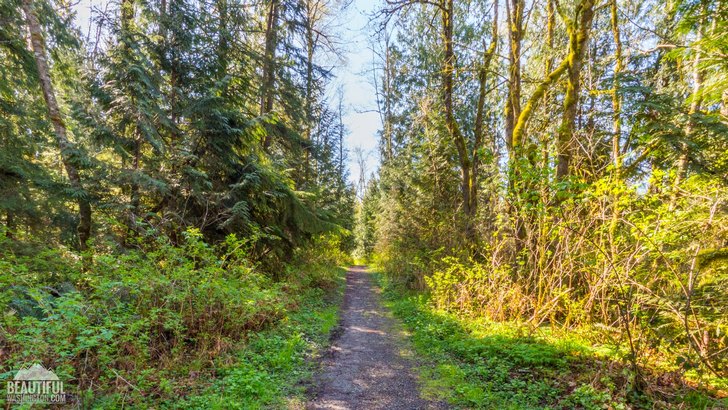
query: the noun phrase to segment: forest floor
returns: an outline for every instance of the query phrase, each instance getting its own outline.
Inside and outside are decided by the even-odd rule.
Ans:
[[[434,308],[426,294],[405,289],[385,275],[373,273],[372,277],[382,290],[381,298],[385,307],[405,328],[418,365],[415,369],[423,397],[443,401],[454,408],[473,409],[581,409],[585,410],[690,409],[708,410],[728,409],[728,399],[725,394],[684,378],[682,374],[674,370],[645,366],[640,369],[646,385],[639,391],[633,388],[634,379],[618,350],[577,331],[551,331],[547,328],[531,329],[515,322],[490,322],[456,315]]]
[[[347,273],[347,282],[339,327],[335,332],[329,352],[323,359],[321,374],[317,377],[317,386],[313,394],[314,398],[306,408],[312,409],[410,409],[445,408],[442,404],[425,400],[420,397],[417,381],[401,327],[382,305],[379,288],[373,284],[365,267],[351,267]]]

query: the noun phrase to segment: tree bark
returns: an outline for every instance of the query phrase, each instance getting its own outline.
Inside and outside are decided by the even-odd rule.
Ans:
[[[558,160],[556,176],[558,180],[562,180],[568,176],[570,163],[573,156],[573,139],[580,89],[580,74],[585,46],[588,40],[594,12],[594,0],[584,0],[577,6],[574,20],[566,19],[569,36],[569,53],[566,60],[567,64],[567,80],[566,91],[564,99],[562,120],[558,132],[558,141],[557,145],[558,155]]]
[[[701,16],[697,29],[697,33],[695,53],[691,74],[693,83],[693,87],[691,91],[691,101],[688,112],[689,117],[685,130],[685,138],[690,138],[693,133],[694,123],[692,116],[700,110],[701,102],[700,94],[703,84],[703,75],[700,69],[701,57],[700,41],[703,39],[703,33],[704,17]],[[676,176],[674,182],[671,197],[670,208],[673,208],[676,204],[680,184],[687,174],[687,168],[689,160],[689,151],[688,144],[684,142],[680,144],[680,155],[678,160]],[[705,14],[705,8],[703,7],[700,12]]]
[[[613,117],[612,154],[614,184],[619,183],[621,179],[622,164],[621,151],[621,111],[620,76],[623,69],[622,56],[622,48],[618,15],[617,0],[610,0],[611,25],[614,43],[615,43],[613,79],[612,101]],[[621,214],[619,206],[620,194],[615,195],[612,210],[612,219],[609,230],[609,237],[612,244],[613,257],[616,253],[614,242],[617,225]]]
[[[392,114],[391,110],[392,102],[392,97],[391,93],[393,72],[392,74],[392,60],[388,34],[387,33],[385,48],[385,74],[383,86],[384,88],[384,135],[386,143],[386,160],[390,161],[393,156],[392,131]]]
[[[304,137],[306,141],[306,145],[304,148],[305,153],[304,170],[304,184],[309,178],[309,168],[311,152],[311,140],[313,121],[313,64],[314,50],[313,27],[309,26],[313,23],[309,21],[309,25],[307,28],[307,39],[306,84],[306,108],[306,128]]]
[[[521,107],[521,52],[523,32],[523,13],[525,6],[525,0],[505,0],[507,17],[509,50],[508,57],[508,79],[507,96],[505,104],[505,137],[509,158],[508,189],[511,195],[516,196],[520,195],[517,188],[517,182],[520,177],[518,164],[522,151],[522,133],[517,133],[517,122],[522,114]],[[516,247],[514,256],[520,255],[525,237],[525,221],[517,208],[511,204],[510,208],[515,220],[514,228],[516,239]],[[517,264],[513,262],[514,272]]]
[[[444,57],[442,73],[442,99],[445,115],[445,125],[456,148],[461,172],[461,190],[463,209],[465,217],[465,234],[469,241],[476,242],[475,223],[478,206],[478,186],[477,182],[480,162],[479,151],[484,139],[485,130],[484,126],[487,72],[497,45],[497,1],[494,6],[493,39],[490,45],[484,52],[483,59],[478,71],[479,94],[476,109],[473,144],[470,151],[465,137],[461,131],[454,113],[454,79],[456,60],[453,45],[453,27],[454,7],[453,0],[443,0],[441,4],[442,20],[442,37],[444,52]]]
[[[264,59],[263,70],[263,81],[260,106],[260,116],[270,113],[273,109],[273,97],[275,82],[275,66],[276,50],[278,45],[277,30],[279,10],[279,0],[270,0],[266,26]],[[263,142],[263,147],[267,152],[271,143],[271,137],[270,133],[266,133]]]
[[[475,177],[472,173],[470,156],[467,149],[467,145],[455,118],[453,104],[455,57],[453,47],[453,15],[454,9],[453,0],[444,0],[442,4],[442,36],[444,49],[443,74],[443,84],[442,95],[445,114],[445,125],[455,145],[458,155],[459,163],[461,170],[461,189],[462,201],[465,217],[465,233],[467,238],[474,239],[474,221],[477,210],[476,198],[471,195],[475,187]]]
[[[33,0],[23,0],[22,6],[26,19],[41,86],[49,117],[53,126],[56,143],[60,150],[62,162],[68,177],[71,186],[75,192],[79,209],[79,223],[77,229],[79,237],[79,248],[82,252],[88,249],[88,244],[92,224],[91,207],[82,183],[76,164],[77,160],[74,146],[68,139],[66,126],[56,98],[46,54],[46,47],[39,21],[33,9]]]
[[[309,176],[310,160],[312,147],[311,142],[312,129],[314,120],[313,115],[313,103],[314,97],[313,93],[314,79],[314,54],[317,44],[315,29],[315,25],[318,19],[317,13],[319,5],[318,1],[313,1],[309,0],[304,3],[306,8],[305,25],[306,49],[306,77],[305,100],[305,105],[306,125],[304,137],[306,141],[304,149],[304,183],[308,182]]]
[[[506,142],[510,157],[511,165],[513,169],[521,144],[520,135],[515,135],[514,132],[517,120],[521,114],[521,49],[523,32],[523,12],[525,5],[525,0],[506,0],[509,41],[509,52],[508,56],[509,66],[508,89],[505,111],[505,130]]]
[[[477,177],[479,174],[479,167],[481,160],[479,153],[485,137],[485,103],[487,95],[487,74],[492,60],[497,48],[498,41],[498,0],[494,0],[493,5],[494,11],[491,34],[491,42],[487,49],[485,49],[482,61],[478,71],[478,83],[479,89],[474,130],[474,140],[471,163],[471,175],[473,180],[470,187],[470,198],[472,203],[472,207],[477,211],[478,186]]]
[[[219,71],[217,77],[219,79],[223,79],[228,72],[229,60],[230,59],[228,54],[230,51],[229,39],[230,33],[228,26],[229,12],[228,0],[217,0],[216,5],[219,15],[219,25],[218,23],[219,40],[217,46],[217,53],[218,67]],[[225,91],[227,91],[227,85]]]
[[[617,0],[610,0],[611,26],[615,48],[614,57],[615,61],[613,73],[613,87],[612,98],[613,120],[612,153],[612,161],[617,173],[621,167],[621,149],[620,145],[621,137],[621,96],[619,92],[620,86],[620,76],[623,70],[622,55],[622,47],[619,24]]]
[[[9,239],[13,239],[14,237],[15,225],[16,227],[15,220],[15,216],[13,211],[11,210],[7,210],[6,213],[6,226],[5,237]]]
[[[339,91],[338,118],[339,122],[338,143],[338,147],[339,151],[338,156],[338,168],[339,176],[344,180],[344,142],[345,130],[343,122],[343,91],[341,88]],[[343,184],[339,184],[339,194],[343,196]]]

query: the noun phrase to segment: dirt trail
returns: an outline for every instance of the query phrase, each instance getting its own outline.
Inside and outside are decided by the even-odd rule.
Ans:
[[[431,403],[420,398],[416,381],[408,360],[400,355],[402,341],[394,319],[387,315],[386,309],[382,306],[377,289],[372,283],[364,267],[351,267],[347,274],[347,283],[338,335],[333,341],[328,355],[324,358],[322,372],[318,378],[318,386],[314,399],[306,408],[311,409],[346,410],[367,409],[435,409],[444,408],[441,404]]]

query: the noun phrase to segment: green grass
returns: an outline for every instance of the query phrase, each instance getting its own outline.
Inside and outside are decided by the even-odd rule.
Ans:
[[[307,388],[316,367],[317,359],[322,350],[328,343],[329,335],[338,322],[339,306],[343,294],[344,270],[339,268],[339,279],[335,288],[327,292],[318,288],[308,289],[300,298],[299,309],[289,315],[276,326],[266,331],[255,334],[244,349],[237,353],[234,362],[223,369],[216,380],[203,392],[179,402],[170,402],[166,405],[171,408],[200,409],[244,409],[300,407],[304,401]]]
[[[164,238],[156,238],[151,250],[96,254],[88,271],[82,270],[77,257],[41,244],[36,252],[0,239],[0,344],[0,382],[13,378],[20,367],[39,362],[56,372],[80,408],[242,408],[281,407],[286,400],[294,401],[304,393],[304,381],[310,376],[317,354],[336,322],[344,283],[344,269],[334,266],[339,261],[310,252],[304,256],[315,259],[315,264],[302,257],[274,273],[262,271],[251,263],[245,248],[247,240],[229,236],[224,243],[213,246],[206,244],[197,230],[187,230],[184,243],[173,244]],[[0,395],[0,407],[5,407],[5,395]]]
[[[699,409],[728,408],[728,401],[718,401],[697,390],[682,387],[663,396],[653,392],[635,393],[632,388],[633,378],[622,363],[604,355],[602,350],[575,336],[529,335],[523,326],[512,323],[489,323],[461,319],[449,314],[434,310],[428,303],[426,296],[405,291],[390,285],[382,275],[376,275],[380,283],[385,289],[385,303],[404,324],[411,336],[415,351],[421,360],[420,375],[425,396],[446,401],[457,408],[498,409],[587,409],[692,408]]]
[[[161,238],[151,251],[132,251],[122,254],[96,254],[89,271],[84,271],[76,258],[59,250],[39,246],[40,252],[16,252],[0,239],[0,330],[0,382],[12,378],[22,366],[40,362],[54,371],[64,383],[64,391],[76,399],[80,408],[116,409],[121,408],[232,408],[281,407],[288,397],[292,402],[303,395],[304,382],[311,372],[316,353],[327,341],[328,335],[336,322],[343,286],[344,270],[333,265],[338,261],[318,255],[314,264],[302,258],[274,273],[264,273],[251,263],[244,248],[246,241],[229,236],[224,243],[212,247],[203,241],[198,231],[188,230],[183,244],[173,244]],[[0,407],[5,407],[5,395],[0,395]]]
[[[189,409],[245,409],[302,407],[309,382],[316,367],[318,357],[322,350],[328,343],[329,335],[338,322],[339,307],[344,287],[344,270],[337,267],[338,279],[335,288],[325,291],[319,288],[309,288],[299,298],[299,308],[271,329],[258,333],[251,337],[247,346],[236,354],[233,363],[222,369],[216,379],[212,381],[207,389],[201,393],[178,401],[166,403],[165,407]]]

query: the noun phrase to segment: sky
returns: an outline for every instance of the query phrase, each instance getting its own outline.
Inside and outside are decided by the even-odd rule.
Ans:
[[[360,147],[364,150],[367,160],[365,169],[367,179],[375,171],[379,163],[376,132],[381,128],[381,120],[376,110],[376,99],[371,72],[374,56],[370,46],[370,31],[368,25],[369,17],[377,6],[377,2],[370,0],[354,0],[347,12],[347,21],[343,35],[347,41],[346,50],[346,64],[337,70],[337,81],[342,85],[348,113],[344,118],[344,122],[350,132],[347,139],[347,145],[350,150],[349,166],[350,172],[349,179],[356,185],[359,179],[361,171],[356,163],[352,150],[356,147]]]
[[[379,1],[367,0],[352,0],[351,4],[340,18],[339,34],[342,42],[341,46],[344,59],[334,70],[336,78],[331,85],[330,95],[335,95],[334,91],[340,86],[343,92],[345,114],[342,120],[349,131],[346,140],[346,145],[349,151],[349,181],[356,187],[362,172],[358,165],[353,151],[357,146],[362,149],[366,158],[365,175],[367,179],[376,171],[379,163],[376,132],[381,128],[380,118],[376,111],[376,100],[371,71],[374,55],[370,46],[370,31],[368,25],[369,17],[378,6]],[[84,35],[88,33],[90,11],[92,7],[100,8],[110,0],[80,0],[75,7],[77,12],[77,23]]]

